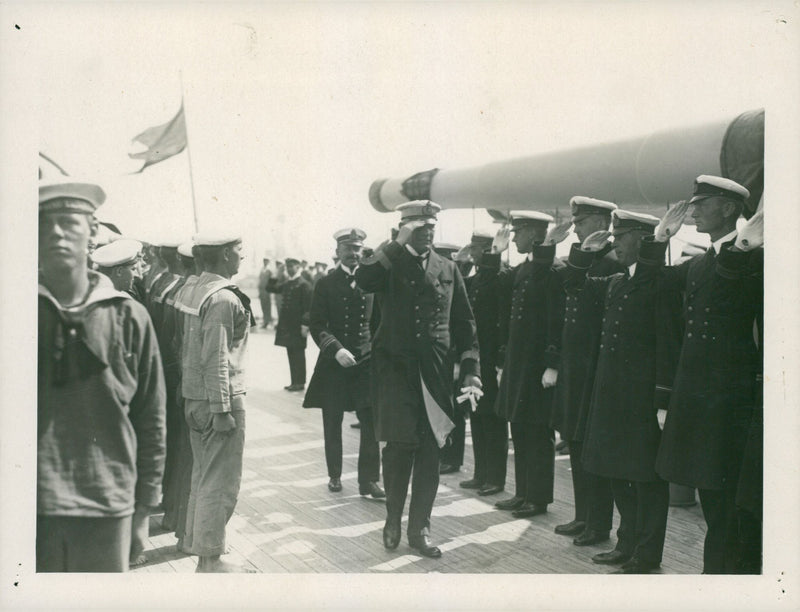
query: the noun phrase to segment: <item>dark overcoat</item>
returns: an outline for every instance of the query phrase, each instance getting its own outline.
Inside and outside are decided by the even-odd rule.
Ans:
[[[351,280],[341,267],[337,267],[329,274],[318,279],[314,288],[309,319],[310,334],[320,350],[315,368],[304,399],[303,406],[346,411],[361,410],[369,406],[371,337],[370,324],[373,308],[373,295],[365,293],[357,286],[351,286]],[[356,360],[356,365],[346,368],[340,365],[334,356],[342,348],[349,350]]]
[[[681,354],[657,463],[658,472],[665,480],[702,489],[719,490],[736,484],[757,399],[757,377],[761,371],[761,357],[754,338],[754,324],[763,305],[763,249],[750,252],[732,252],[724,245],[717,257],[712,248],[706,253],[665,271],[666,283],[675,293],[684,292],[683,309],[686,325]]]
[[[564,300],[562,280],[554,264],[555,246],[537,246],[533,249],[533,258],[500,275],[499,288],[500,309],[498,330],[500,346],[497,361],[504,364],[495,409],[497,415],[512,423],[534,423],[548,425],[551,419],[554,387],[544,389],[540,379],[547,368],[559,369]]]
[[[282,281],[272,277],[268,282],[268,291],[275,293],[281,293],[282,299],[278,322],[275,333],[275,345],[290,348],[305,348],[308,340],[302,335],[301,326],[309,324],[309,315],[312,293],[311,285],[301,275],[294,279]]]
[[[499,275],[501,268],[500,255],[484,254],[475,274],[465,280],[469,300],[475,318],[480,352],[480,377],[483,387],[483,395],[478,402],[476,410],[478,414],[493,414],[498,391],[496,367],[499,367],[497,359],[499,346],[498,336],[499,298]]]
[[[475,323],[463,280],[454,262],[430,251],[425,270],[407,249],[394,240],[377,248],[373,256],[364,260],[356,272],[356,279],[362,290],[380,296],[381,318],[372,344],[372,396],[375,431],[378,440],[412,443],[420,442],[419,432],[426,418],[420,377],[443,412],[452,420],[453,361],[452,348],[460,361],[460,377],[479,373],[479,357]]]
[[[594,379],[601,328],[602,310],[597,302],[598,296],[590,291],[567,294],[564,314],[560,364],[553,408],[552,428],[558,431],[563,440],[583,441]],[[625,270],[612,253],[612,244],[607,247],[596,253],[587,273],[588,277],[605,277]],[[561,274],[567,271],[564,267]]]
[[[581,251],[575,244],[570,254],[566,285],[568,294],[577,297],[583,292],[591,293],[592,297],[578,302],[588,308],[596,303],[601,310],[601,333],[595,377],[584,441],[582,462],[587,471],[606,477],[641,482],[657,481],[655,465],[661,434],[657,419],[657,409],[666,407],[679,351],[681,324],[679,299],[668,292],[659,291],[659,272],[663,267],[664,250],[654,254],[641,252],[633,278],[627,272],[601,278],[587,278],[586,273],[594,254]]]

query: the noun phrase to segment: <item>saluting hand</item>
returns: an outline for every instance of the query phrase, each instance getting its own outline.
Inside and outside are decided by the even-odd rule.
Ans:
[[[337,361],[342,367],[347,368],[356,365],[356,361],[353,355],[350,351],[345,348],[341,348],[336,352],[335,357]]]
[[[493,240],[491,248],[491,253],[495,254],[503,252],[508,248],[510,241],[510,227],[507,225],[503,225],[496,234]]]
[[[608,241],[611,236],[611,232],[605,230],[601,230],[593,233],[586,237],[581,246],[581,250],[589,252],[597,252],[603,249],[607,245]]]
[[[471,246],[472,245],[468,244],[463,247],[453,256],[453,260],[457,262],[472,262],[471,251]]]
[[[764,244],[763,227],[763,209],[760,209],[744,224],[738,234],[732,250],[747,251],[752,250],[757,248]]]
[[[547,368],[544,373],[541,382],[544,389],[548,388],[553,387],[557,384],[558,371],[553,368]]]
[[[682,200],[670,208],[665,214],[657,226],[654,232],[654,239],[658,242],[664,242],[676,234],[682,225],[689,208],[689,203]]]
[[[543,243],[543,245],[548,246],[559,244],[565,239],[569,233],[572,226],[572,221],[570,220],[554,226],[549,230]]]
[[[396,241],[401,245],[405,245],[409,241],[414,230],[425,225],[425,219],[418,219],[404,224],[399,229]]]

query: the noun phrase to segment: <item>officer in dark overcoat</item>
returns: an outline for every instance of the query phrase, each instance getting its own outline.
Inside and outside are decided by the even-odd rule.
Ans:
[[[508,450],[508,423],[493,411],[498,389],[496,369],[498,352],[499,273],[507,268],[501,261],[500,254],[492,252],[493,235],[487,231],[475,230],[471,237],[468,254],[475,267],[475,273],[464,280],[476,323],[480,352],[481,378],[484,396],[479,399],[475,411],[470,414],[471,434],[474,457],[474,477],[459,484],[461,488],[476,489],[480,496],[494,495],[504,490],[506,478]]]
[[[356,285],[354,276],[360,261],[365,232],[357,228],[345,228],[333,234],[337,244],[338,265],[329,274],[319,277],[314,288],[310,312],[310,334],[321,350],[302,406],[322,409],[326,462],[329,478],[328,489],[334,492],[342,491],[342,421],[344,411],[355,411],[361,424],[358,469],[359,493],[381,499],[386,495],[377,483],[379,479],[379,446],[374,434],[370,404],[370,364],[371,342],[370,322],[373,308],[373,295],[365,293]]]
[[[719,177],[703,175],[696,178],[693,196],[688,204],[677,205],[668,212],[655,237],[665,249],[668,238],[678,230],[690,205],[697,231],[709,234],[713,245],[706,253],[665,271],[665,279],[672,291],[684,294],[683,309],[686,326],[681,354],[657,465],[658,473],[668,481],[697,488],[708,528],[704,548],[704,573],[739,573],[753,570],[754,561],[743,556],[741,535],[752,531],[757,514],[737,512],[735,497],[748,441],[758,449],[760,415],[754,411],[760,391],[761,356],[752,331],[763,307],[763,220],[759,212],[737,233],[736,222],[749,195],[748,190],[734,181]],[[757,502],[749,505],[753,510],[761,504]],[[751,462],[761,459],[751,454]],[[748,464],[745,473],[752,474]]]
[[[512,510],[515,517],[522,518],[543,514],[553,499],[555,450],[553,431],[550,426],[553,400],[553,388],[556,384],[559,364],[564,300],[562,281],[554,265],[555,245],[545,245],[548,224],[554,220],[550,215],[533,211],[512,212],[512,229],[515,233],[514,241],[519,252],[527,256],[524,262],[502,275],[499,285],[500,306],[499,325],[499,340],[504,358],[497,357],[503,367],[495,409],[497,414],[509,422],[514,447],[516,488],[514,497],[495,503],[496,508]]]
[[[477,338],[475,324],[463,280],[455,264],[431,251],[438,205],[429,201],[415,201],[400,206],[402,226],[396,239],[378,247],[372,258],[363,262],[356,272],[357,283],[366,292],[373,292],[381,296],[381,322],[374,336],[372,356],[372,387],[376,437],[386,443],[383,453],[383,469],[386,492],[387,518],[383,533],[384,547],[394,549],[399,545],[401,522],[410,476],[414,470],[407,532],[410,546],[426,557],[440,557],[440,549],[432,545],[429,537],[430,517],[439,481],[439,451],[453,427],[453,346],[458,359],[464,387],[480,388]]]
[[[572,541],[579,546],[592,545],[607,540],[612,525],[613,499],[610,480],[584,471],[581,460],[584,435],[594,378],[598,347],[600,340],[600,310],[595,305],[581,304],[582,300],[590,299],[590,292],[568,296],[566,300],[558,382],[555,392],[552,426],[569,445],[571,474],[574,494],[575,510],[574,520],[555,527],[555,533],[577,537]],[[574,231],[580,244],[595,231],[608,230],[611,223],[611,213],[618,207],[610,202],[576,195],[570,202]],[[623,271],[624,267],[617,261],[611,244],[607,244],[603,249],[595,254],[587,273],[591,277],[604,277]]]
[[[626,272],[602,278],[587,278],[586,273],[594,258],[594,254],[605,246],[609,233],[601,231],[591,235],[583,242],[583,250],[575,244],[570,252],[566,286],[568,294],[579,298],[583,291],[592,295],[576,302],[587,309],[597,304],[602,313],[599,351],[582,457],[584,468],[588,471],[611,479],[614,498],[621,516],[618,547],[598,558],[598,562],[622,563],[619,573],[648,573],[659,566],[662,558],[669,502],[669,485],[655,473],[655,460],[661,436],[658,411],[667,405],[679,349],[681,325],[679,299],[666,292],[658,292],[659,271],[663,268],[663,250],[655,255],[641,246],[643,237],[651,234],[659,219],[653,216],[616,210],[612,214],[615,251],[620,262],[627,267]]]
[[[286,347],[289,364],[291,381],[285,389],[289,391],[301,391],[305,389],[306,373],[305,348],[306,350],[312,290],[310,284],[301,274],[300,261],[293,258],[287,258],[285,263],[286,267],[286,279],[273,278],[269,279],[267,287],[270,292],[281,294],[281,304],[275,334],[275,345]]]

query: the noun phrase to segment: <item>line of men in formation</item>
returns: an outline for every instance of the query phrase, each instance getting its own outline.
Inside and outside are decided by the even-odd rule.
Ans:
[[[336,234],[338,265],[317,283],[307,313],[291,326],[308,327],[321,352],[303,405],[322,408],[330,490],[341,490],[341,423],[344,410],[357,410],[362,423],[359,474],[360,494],[381,498],[377,441],[385,441],[383,464],[387,517],[382,536],[386,549],[397,548],[410,477],[414,474],[407,531],[410,546],[429,558],[442,555],[430,539],[430,515],[438,485],[441,451],[458,431],[453,383],[471,412],[476,477],[461,484],[489,496],[504,490],[509,422],[515,451],[515,495],[495,505],[523,518],[542,514],[553,500],[554,427],[570,445],[576,519],[555,529],[583,544],[607,540],[615,501],[621,517],[616,549],[593,557],[597,563],[621,564],[620,573],[650,572],[661,562],[668,505],[667,481],[698,487],[708,528],[704,554],[705,573],[760,571],[761,462],[760,333],[762,294],[762,216],[758,211],[737,234],[736,223],[748,194],[745,188],[725,178],[700,176],[691,203],[697,230],[710,234],[713,248],[678,267],[663,266],[667,241],[680,227],[690,204],[675,205],[663,219],[619,210],[610,202],[578,197],[572,200],[573,221],[548,229],[552,217],[531,211],[511,214],[514,243],[527,260],[508,271],[499,259],[509,242],[508,228],[493,236],[478,232],[457,259],[474,264],[474,273],[463,279],[456,262],[431,249],[438,205],[427,201],[404,204],[396,236],[362,260],[364,232],[351,227]],[[90,219],[77,244],[91,235],[91,213],[103,199],[97,186],[40,187],[40,303],[39,514],[36,561],[45,572],[54,561],[98,555],[69,533],[69,518],[85,517],[96,534],[106,518],[128,518],[106,549],[125,550],[124,533],[139,551],[142,517],[155,505],[164,441],[129,443],[158,429],[159,355],[148,318],[89,271],[78,264],[79,289],[59,291],[66,251],[63,224],[43,221],[76,214]],[[240,364],[252,318],[248,299],[229,281],[239,268],[241,245],[237,235],[198,235],[191,250],[198,275],[149,277],[147,301],[162,323],[164,373],[185,411],[169,417],[179,442],[166,445],[165,524],[174,514],[180,549],[199,555],[198,571],[237,571],[222,561],[225,527],[237,499],[244,434],[244,386]],[[98,465],[120,450],[109,444],[76,459],[62,448],[66,417],[50,405],[57,393],[75,394],[62,386],[105,383],[114,391],[128,452],[105,479],[115,494],[98,501]],[[89,323],[100,310],[116,311],[109,319],[136,329],[103,331],[115,350],[110,358],[92,342]],[[555,245],[566,238],[572,222],[579,240],[566,263],[555,261]],[[92,352],[106,369],[114,380],[95,381],[83,362]],[[146,396],[149,371],[151,419],[144,423],[138,407]],[[74,341],[77,321],[83,349],[65,352],[64,332]],[[91,435],[96,447],[97,431],[78,428],[75,437]],[[188,498],[185,485],[188,458],[193,460]],[[77,545],[82,555],[64,553]],[[607,244],[612,221],[614,244]]]

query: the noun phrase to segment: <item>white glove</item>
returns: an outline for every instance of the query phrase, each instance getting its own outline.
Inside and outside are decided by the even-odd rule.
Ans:
[[[335,357],[337,361],[341,366],[346,368],[354,366],[356,364],[356,360],[351,352],[345,348],[341,348],[336,352]]]
[[[654,239],[658,242],[665,242],[677,233],[683,223],[690,204],[686,201],[680,201],[669,209],[659,223],[654,231]]]
[[[763,230],[763,209],[755,213],[742,227],[738,233],[734,245],[735,249],[742,251],[747,251],[755,249],[763,245],[764,241]]]
[[[541,381],[543,388],[555,387],[558,375],[558,371],[553,368],[547,368],[543,374]]]
[[[549,230],[543,243],[544,246],[556,245],[563,241],[569,234],[573,222],[569,220],[553,227]]]
[[[503,225],[498,231],[493,241],[491,248],[491,253],[500,253],[504,251],[508,248],[510,240],[510,229],[507,225]]]
[[[306,338],[308,335],[309,331],[309,327],[305,325],[301,325],[301,334],[303,338]]]
[[[421,219],[408,222],[400,227],[398,233],[396,240],[400,245],[405,245],[409,240],[414,230],[426,224],[425,220]]]
[[[476,411],[478,400],[483,396],[483,392],[479,387],[473,386],[465,386],[460,389],[463,394],[456,398],[457,403],[461,403],[468,399],[470,403],[470,409],[472,413]]]
[[[611,236],[611,232],[604,230],[599,230],[586,237],[581,246],[581,251],[592,252],[597,252],[603,249],[608,243],[609,239]]]
[[[496,367],[497,379],[498,386],[500,384],[502,377],[503,369],[498,367]]]
[[[667,413],[667,409],[657,409],[657,418],[659,429],[663,431],[665,423]]]

